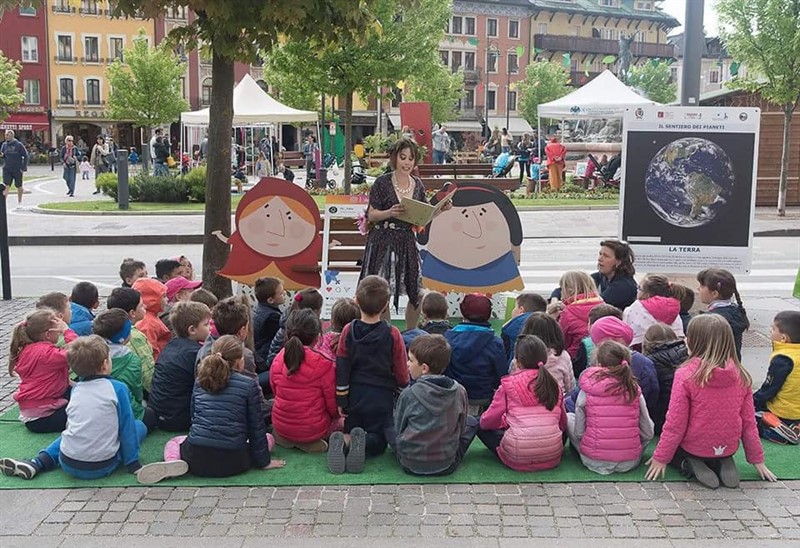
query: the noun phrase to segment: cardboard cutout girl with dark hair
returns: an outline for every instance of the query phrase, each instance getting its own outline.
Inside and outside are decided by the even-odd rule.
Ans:
[[[321,223],[319,209],[311,196],[303,189],[283,179],[275,178],[262,178],[252,189],[247,192],[237,206],[235,217],[236,232],[226,239],[219,230],[212,233],[232,247],[226,265],[217,274],[248,285],[253,285],[257,279],[270,276],[282,279],[286,289],[320,288],[321,283],[319,271],[297,271],[293,267],[317,265],[321,258],[322,242],[320,235]]]
[[[417,238],[421,245],[427,245],[427,249],[421,252],[423,286],[431,290],[442,291],[493,293],[525,289],[517,263],[518,249],[522,241],[522,228],[517,210],[506,195],[494,187],[485,184],[464,182],[457,185],[458,189],[453,196],[452,208],[439,214]],[[448,191],[446,187],[430,201],[434,204]]]

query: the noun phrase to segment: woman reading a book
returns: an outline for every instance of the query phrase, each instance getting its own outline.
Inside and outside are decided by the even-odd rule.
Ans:
[[[360,278],[370,275],[378,275],[388,280],[392,289],[394,309],[399,308],[399,295],[407,295],[409,300],[405,315],[407,330],[415,327],[418,320],[421,288],[420,259],[412,224],[399,219],[405,212],[405,207],[400,204],[404,197],[426,203],[425,188],[420,179],[411,174],[416,166],[418,147],[412,139],[400,138],[390,151],[389,160],[392,171],[377,178],[370,190],[367,214],[371,227],[368,234]],[[390,309],[385,312],[386,319],[390,318]]]

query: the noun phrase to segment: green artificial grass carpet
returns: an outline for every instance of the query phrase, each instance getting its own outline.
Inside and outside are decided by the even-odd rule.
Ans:
[[[189,475],[163,482],[159,485],[191,487],[214,486],[281,486],[383,484],[455,483],[472,484],[490,483],[563,482],[592,482],[601,481],[634,482],[644,481],[645,464],[626,474],[599,475],[585,469],[576,453],[567,447],[560,465],[553,470],[529,473],[516,472],[505,467],[476,439],[456,472],[450,476],[426,478],[404,474],[390,450],[380,457],[368,459],[363,474],[333,475],[327,471],[325,454],[307,454],[278,447],[272,452],[275,458],[287,460],[286,468],[266,471],[254,469],[242,475],[226,478],[200,478]],[[41,489],[88,487],[121,487],[138,485],[134,476],[121,469],[105,479],[91,481],[74,479],[60,470],[43,473],[30,481],[0,475],[0,489],[36,488]],[[16,410],[10,410],[0,420],[0,457],[31,458],[52,441],[54,434],[32,434],[19,422],[7,422],[10,415],[16,416]],[[797,464],[800,447],[776,445],[765,441],[766,461],[771,470],[782,480],[800,479],[800,468]],[[143,464],[162,460],[164,445],[174,434],[156,431],[142,443],[140,459]],[[743,480],[759,479],[753,467],[746,463],[742,449],[735,456]],[[670,468],[667,474],[667,481],[685,481],[678,473]],[[643,462],[648,459],[655,445],[651,442]]]

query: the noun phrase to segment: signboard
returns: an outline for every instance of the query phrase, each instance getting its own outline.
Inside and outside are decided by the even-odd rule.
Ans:
[[[323,308],[321,318],[330,319],[332,307],[336,300],[342,298],[354,298],[358,280],[358,273],[343,273],[328,269],[331,243],[331,219],[352,219],[354,224],[365,210],[368,203],[368,195],[326,195],[323,223],[323,243],[321,264],[322,278],[322,286],[320,290],[324,298]]]
[[[711,266],[723,268],[735,273],[749,273],[751,265],[760,111],[756,108],[712,107],[674,107],[654,105],[627,109],[624,118],[622,180],[620,202],[620,237],[630,243],[635,252],[637,269],[641,271],[694,272]]]

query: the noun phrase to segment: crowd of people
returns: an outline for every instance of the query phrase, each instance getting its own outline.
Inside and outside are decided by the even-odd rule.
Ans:
[[[661,478],[669,465],[710,488],[738,486],[739,474],[732,457],[742,442],[747,459],[765,481],[777,478],[766,465],[760,437],[779,443],[796,442],[800,419],[800,312],[779,312],[772,325],[773,352],[766,378],[756,393],[741,360],[742,334],[749,324],[732,274],[713,267],[697,273],[698,297],[707,310],[691,317],[695,291],[652,273],[635,282],[634,255],[624,241],[602,241],[596,272],[566,271],[550,298],[531,293],[519,293],[510,319],[496,332],[492,324],[492,300],[484,294],[466,294],[460,302],[461,321],[453,325],[442,293],[416,291],[409,270],[394,287],[382,276],[364,273],[353,298],[335,301],[329,328],[322,330],[323,297],[315,287],[287,295],[281,279],[265,277],[254,283],[255,304],[242,296],[219,300],[196,280],[191,262],[184,255],[158,261],[152,278],[144,262],[125,258],[119,269],[121,285],[109,294],[103,311],[97,287],[87,281],[76,284],[70,295],[55,292],[43,295],[28,316],[13,328],[8,372],[21,380],[15,395],[21,423],[31,432],[60,434],[32,459],[0,458],[2,473],[27,479],[57,467],[79,479],[101,478],[123,466],[145,485],[180,475],[227,477],[255,468],[276,470],[286,463],[273,457],[274,446],[327,455],[327,466],[333,474],[362,472],[371,458],[391,449],[404,472],[422,476],[451,474],[460,466],[476,436],[506,467],[523,472],[557,468],[565,451],[575,451],[586,468],[601,475],[636,469],[654,436],[660,435],[645,475],[649,479]],[[162,462],[141,463],[138,450],[145,437],[156,429],[176,433],[164,446]],[[386,319],[394,296],[401,290],[409,295],[413,324],[403,333]],[[376,202],[376,223],[392,213]],[[400,157],[398,172],[413,166],[413,161]]]

